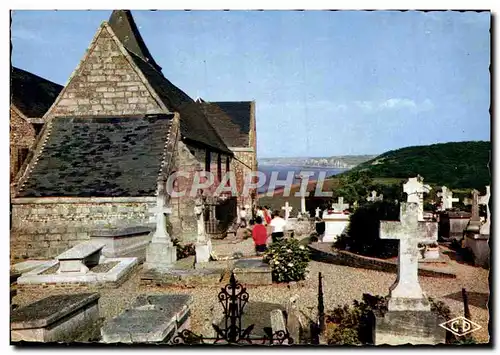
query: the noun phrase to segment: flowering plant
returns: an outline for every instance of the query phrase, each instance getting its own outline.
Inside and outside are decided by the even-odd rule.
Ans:
[[[305,246],[300,244],[298,240],[294,239],[286,239],[271,244],[268,249],[264,254],[263,261],[270,265],[272,272],[273,281],[278,282],[285,282],[296,281],[305,279],[309,257],[309,251]]]

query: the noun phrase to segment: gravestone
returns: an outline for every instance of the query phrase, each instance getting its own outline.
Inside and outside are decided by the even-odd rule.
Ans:
[[[293,208],[292,206],[289,206],[289,202],[287,200],[285,203],[285,206],[281,208],[281,209],[285,211],[285,221],[289,221],[288,220],[290,216],[290,212],[294,209]]]
[[[249,258],[247,259],[240,259],[235,261],[233,265],[233,270],[234,274],[237,279],[241,284],[252,285],[272,285],[272,271],[268,264],[264,263],[261,258],[256,259],[254,258]]]
[[[403,185],[404,191],[407,195],[407,203],[418,203],[418,220],[423,222],[424,218],[424,193],[429,193],[432,188],[428,185],[424,185],[423,182],[424,179],[419,175],[417,177],[411,178]]]
[[[170,269],[177,260],[176,253],[176,249],[166,229],[166,215],[171,213],[171,208],[166,207],[166,180],[158,180],[158,192],[155,212],[156,228],[151,241],[146,250],[146,261],[144,265],[145,269]]]
[[[50,296],[21,308],[17,309],[11,313],[10,325],[11,333],[11,340],[14,342],[20,341],[39,342],[70,342],[77,338],[79,334],[84,332],[91,328],[99,319],[99,309],[98,305],[99,293],[80,293],[82,294],[58,295]]]
[[[471,249],[474,256],[474,264],[480,266],[488,266],[490,262],[489,231],[490,233],[490,214],[489,207],[490,189],[487,185],[487,193],[483,196],[479,196],[479,192],[476,190],[472,190],[472,202],[471,214],[471,218],[466,229],[465,247]],[[487,219],[484,224],[481,221],[479,214],[479,205],[484,203],[487,207]]]
[[[419,207],[417,203],[401,203],[400,221],[380,221],[380,239],[399,239],[398,274],[396,281],[389,290],[388,310],[385,314],[375,313],[375,322],[374,341],[375,345],[386,344],[392,345],[411,344],[436,344],[445,342],[445,331],[438,325],[444,321],[430,311],[430,302],[422,290],[418,280],[418,243],[435,242],[437,238],[437,222],[419,221]]]
[[[170,341],[179,332],[190,327],[190,306],[192,303],[192,296],[179,294],[171,295],[140,295],[133,304],[131,309],[126,310],[116,317],[106,322],[101,329],[101,333],[102,341],[106,343],[165,343]]]
[[[304,172],[300,172],[298,176],[301,181],[300,191],[299,192],[300,194],[301,208],[299,216],[302,218],[306,218],[310,216],[306,209],[306,201],[305,199],[307,191],[307,183],[310,176],[314,175],[314,173],[312,172]],[[305,185],[304,182],[304,178],[305,180]]]
[[[127,226],[122,228],[104,229],[97,229],[92,231],[90,237],[93,242],[105,244],[102,253],[105,257],[117,258],[115,257],[136,257],[142,261],[144,260],[147,246],[151,240],[152,234],[152,228],[144,226]]]
[[[89,242],[85,242],[79,244],[57,256],[56,258],[59,262],[59,268],[57,273],[87,273],[92,266],[98,265],[101,257],[101,252],[104,246],[104,243]]]
[[[342,212],[350,207],[350,205],[348,204],[344,204],[343,202],[344,198],[342,197],[338,197],[338,202],[336,203],[332,203],[331,208],[336,212]]]
[[[446,187],[447,186],[442,186],[442,191],[436,195],[442,199],[440,210],[443,211],[454,208],[453,207],[453,203],[455,202],[459,202],[459,198],[453,198],[453,192]]]
[[[195,201],[194,213],[196,217],[197,221],[197,241],[195,245],[196,259],[196,263],[206,263],[210,261],[210,255],[212,251],[212,246],[210,238],[206,234],[205,228],[204,213],[205,207],[201,196],[198,196]]]
[[[315,216],[316,218],[320,218],[320,216],[321,208],[317,207],[315,210]]]

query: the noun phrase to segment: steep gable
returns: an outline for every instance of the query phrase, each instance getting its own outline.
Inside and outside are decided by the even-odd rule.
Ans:
[[[165,107],[155,98],[155,94],[141,75],[140,71],[135,68],[131,59],[127,58],[128,54],[107,24],[103,23],[98,31],[87,52],[48,114],[52,117],[59,116],[72,116],[129,115],[166,113]]]

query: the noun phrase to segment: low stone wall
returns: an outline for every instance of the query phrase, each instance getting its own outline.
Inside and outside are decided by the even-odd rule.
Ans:
[[[311,252],[311,259],[317,261],[365,269],[396,273],[398,266],[396,262],[392,261],[368,257],[359,255],[341,250],[333,250],[331,247],[331,243],[311,243],[308,247]],[[456,275],[450,271],[441,271],[433,270],[428,267],[423,265],[419,265],[419,276],[424,276],[450,278],[456,278]]]
[[[117,198],[56,198],[14,199],[12,206],[12,224],[10,244],[11,248],[11,257],[18,258],[44,259],[53,258],[70,248],[83,241],[89,240],[92,231],[99,228],[122,228],[128,225],[151,225],[154,221],[154,217],[150,210],[155,206],[155,197],[121,199]]]

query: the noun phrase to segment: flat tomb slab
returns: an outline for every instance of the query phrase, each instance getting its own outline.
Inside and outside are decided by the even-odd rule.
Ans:
[[[22,262],[14,264],[12,268],[14,271],[22,274],[30,271],[47,263],[51,261],[49,260],[27,260]]]
[[[93,254],[98,252],[104,247],[104,243],[85,242],[79,244],[64,252],[55,258],[58,260],[66,260],[83,259],[88,257]]]
[[[145,283],[169,286],[180,286],[191,287],[213,285],[219,285],[226,271],[222,269],[213,269],[209,268],[199,269],[183,269],[171,268],[173,269],[163,270],[152,269],[144,270],[141,274],[141,282]]]
[[[148,227],[128,227],[120,229],[101,229],[92,231],[90,238],[94,243],[103,243],[104,247],[102,250],[102,254],[107,257],[138,257],[141,262],[145,259],[147,245],[148,245],[152,238],[152,229]]]
[[[249,285],[268,285],[272,284],[272,273],[271,269],[268,264],[264,263],[260,257],[255,259],[240,259],[234,262],[233,267],[233,271],[238,282]]]
[[[193,300],[191,295],[177,295],[139,295],[131,309],[125,311],[118,316],[107,322],[101,330],[102,341],[106,343],[152,343],[167,342],[181,330],[189,328],[190,306]]]
[[[102,263],[95,266],[102,267],[109,263],[114,265],[111,269],[105,272],[96,272],[90,271],[86,273],[51,273],[50,270],[56,268],[58,264],[57,260],[51,261],[29,272],[22,275],[17,281],[18,285],[57,284],[70,284],[74,283],[85,284],[119,283],[125,279],[134,269],[138,263],[137,258],[108,258]]]
[[[40,342],[63,341],[70,341],[79,333],[84,331],[98,321],[99,315],[98,301],[100,297],[98,293],[79,293],[81,294],[61,295],[50,296],[24,307],[17,309],[11,313],[11,323],[10,325],[12,341],[31,341]]]

